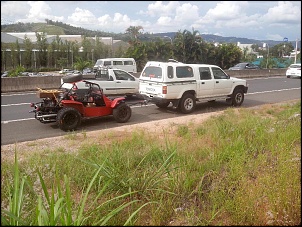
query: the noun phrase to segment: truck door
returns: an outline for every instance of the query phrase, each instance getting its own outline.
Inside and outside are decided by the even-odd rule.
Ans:
[[[99,70],[96,75],[96,79],[94,82],[98,84],[102,88],[105,95],[113,95],[117,94],[117,91],[116,84],[113,77],[109,75],[109,74],[108,70],[104,69],[100,70]]]
[[[232,80],[229,79],[229,77],[224,71],[217,67],[211,67],[214,78],[214,90],[213,94],[216,96],[224,95],[228,95],[230,93],[232,86]]]
[[[204,97],[211,96],[213,95],[214,85],[214,81],[212,77],[211,72],[209,67],[199,67],[199,80],[197,80],[197,96],[200,97]]]
[[[133,94],[138,93],[139,85],[138,81],[135,78],[135,77],[124,71],[120,70],[114,70],[115,78],[116,76],[115,86],[116,90],[116,94],[124,94],[131,93]]]

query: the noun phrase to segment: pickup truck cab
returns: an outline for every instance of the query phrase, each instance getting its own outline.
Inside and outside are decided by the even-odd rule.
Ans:
[[[94,73],[83,75],[83,78],[87,81],[92,82],[98,84],[102,88],[105,95],[123,95],[130,96],[138,94],[139,85],[139,81],[136,77],[129,73],[124,70],[118,69],[113,69],[103,68]],[[85,82],[79,81],[75,83],[77,89],[86,89]],[[73,85],[69,83],[63,84],[63,80],[61,78],[62,88],[70,89]]]
[[[244,100],[244,94],[247,93],[248,85],[246,80],[232,77],[228,75],[219,67],[215,65],[203,64],[188,64],[177,62],[163,62],[149,61],[145,66],[139,78],[139,94],[151,102],[155,103],[160,108],[166,108],[171,103],[183,113],[187,114],[193,112],[196,106],[196,101],[213,101],[223,99],[229,102],[234,106],[240,106]]]

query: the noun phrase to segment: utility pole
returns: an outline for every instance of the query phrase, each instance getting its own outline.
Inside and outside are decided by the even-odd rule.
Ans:
[[[297,51],[298,43],[298,39],[296,39],[296,43],[295,52],[295,58],[294,62],[296,65],[297,57]]]

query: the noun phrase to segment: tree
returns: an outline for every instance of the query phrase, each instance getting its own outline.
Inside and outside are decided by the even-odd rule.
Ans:
[[[159,38],[156,41],[148,42],[148,46],[147,44],[145,51],[146,50],[147,59],[153,60],[156,61],[167,61],[170,57],[171,59],[171,46],[170,42],[168,43],[163,40]]]
[[[93,64],[89,61],[82,60],[84,59],[80,57],[78,57],[77,56],[76,61],[74,65],[75,69],[76,69],[83,73],[83,70],[86,68],[91,66]]]
[[[225,43],[223,44],[218,46],[218,56],[217,60],[216,65],[220,66],[223,69],[227,69],[241,61],[240,60],[242,55],[241,49],[239,47],[232,43]]]
[[[131,57],[135,59],[136,61],[137,66],[137,70],[140,71],[142,70],[149,59],[148,60],[147,53],[147,47],[146,43],[134,43],[133,45],[128,48],[125,54],[125,57]]]
[[[25,51],[24,56],[24,62],[23,60],[25,68],[30,68],[32,65],[32,55],[33,45],[30,39],[26,36],[25,35],[24,43],[24,47]]]
[[[143,30],[143,27],[141,26],[129,26],[131,27],[127,28],[125,33],[130,35],[132,40],[134,41],[130,42],[131,43],[137,42],[138,38],[138,34],[140,34],[140,30]]]
[[[184,30],[183,32],[179,31],[174,38],[173,47],[174,58],[175,58],[180,61],[186,63],[195,63],[200,62],[202,53],[201,50],[202,50],[201,46],[202,42],[202,38],[198,35],[196,34],[200,33],[196,30],[193,30],[193,32],[187,31],[189,30]]]
[[[37,41],[37,46],[39,54],[38,61],[40,66],[45,67],[47,66],[47,48],[48,44],[47,43],[46,34],[44,32],[41,34],[40,35],[37,31],[36,33]]]

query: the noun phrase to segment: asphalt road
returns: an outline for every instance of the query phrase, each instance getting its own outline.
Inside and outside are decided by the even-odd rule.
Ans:
[[[36,102],[40,100],[33,91],[28,93],[1,94],[1,145],[12,144],[18,142],[29,141],[44,138],[64,135],[68,134],[57,127],[55,123],[42,124],[34,118],[34,114],[28,111],[33,109],[29,106],[31,102]],[[245,108],[252,107],[269,103],[275,103],[297,99],[301,99],[301,80],[282,77],[275,77],[273,78],[262,78],[248,79],[249,89],[241,108]],[[92,131],[118,127],[122,125],[132,125],[140,123],[176,117],[184,115],[169,107],[165,110],[160,109],[150,103],[149,105],[135,105],[131,106],[132,110],[132,115],[130,119],[127,123],[118,123],[110,116],[97,119],[84,121],[78,129],[78,131]],[[218,101],[214,102],[199,102],[196,109],[192,114],[205,113],[219,111],[231,107],[224,101]],[[138,102],[139,98],[134,97],[127,98],[126,102],[130,104]]]

